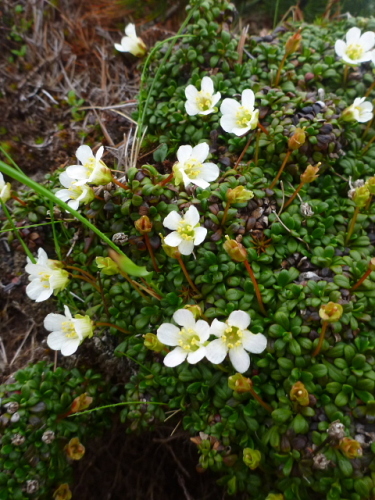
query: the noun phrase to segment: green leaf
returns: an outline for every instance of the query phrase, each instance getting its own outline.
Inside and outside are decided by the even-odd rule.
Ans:
[[[167,144],[163,144],[165,143],[161,144],[153,154],[153,158],[155,162],[162,162],[166,159],[168,152],[168,148]]]
[[[336,406],[341,407],[341,406],[345,406],[348,402],[348,396],[342,391],[337,394],[337,395],[334,402]]]
[[[284,311],[283,310],[279,310],[275,313],[274,318],[274,320],[286,330],[288,330],[290,325],[288,314]]]
[[[288,270],[283,269],[276,277],[277,281],[277,282],[279,286],[284,287],[291,281],[290,278]]]
[[[272,417],[275,422],[275,423],[280,424],[284,423],[289,420],[292,415],[292,414],[291,410],[282,408],[281,408],[274,410],[272,413]]]
[[[311,366],[308,370],[306,370],[313,374],[314,377],[317,378],[323,377],[327,375],[327,367],[322,364],[316,364]]]
[[[309,429],[309,425],[306,419],[300,414],[297,414],[292,423],[292,427],[296,434],[305,434],[307,433]]]
[[[345,457],[339,452],[337,452],[338,464],[340,470],[342,474],[346,477],[351,477],[353,472],[353,468],[351,463],[349,459]]]

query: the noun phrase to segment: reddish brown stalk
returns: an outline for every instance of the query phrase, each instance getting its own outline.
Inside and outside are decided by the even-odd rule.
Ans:
[[[236,170],[238,166],[246,152],[248,148],[253,137],[251,136],[250,136],[246,144],[237,161],[234,167],[235,171]]]
[[[160,182],[159,181],[158,185],[163,186],[167,184],[173,177],[173,171],[172,173],[168,175],[168,177],[164,179]]]
[[[94,283],[90,280],[84,276],[80,276],[75,274],[69,273],[72,278],[80,279],[90,284],[91,285],[100,293],[100,288]]]
[[[251,266],[249,262],[245,260],[244,263],[252,282],[254,287],[258,303],[259,306],[262,313],[266,316],[267,314],[263,303],[262,298],[258,284]]]
[[[254,158],[254,162],[256,166],[258,165],[259,149],[259,143],[261,130],[259,128],[257,131],[256,140],[255,153]]]
[[[105,322],[96,322],[95,321],[94,326],[103,327],[109,327],[114,328],[126,334],[130,334],[131,332],[111,323]]]
[[[369,96],[374,88],[375,88],[375,81],[374,81],[369,88],[365,95],[365,98],[369,97]]]
[[[312,354],[312,357],[316,357],[319,353],[323,344],[328,323],[327,321],[323,321],[323,322],[319,338],[319,340],[318,344],[316,348]]]
[[[249,391],[252,396],[260,403],[262,407],[266,409],[268,412],[272,413],[274,410],[270,405],[263,401],[259,395],[257,394],[253,388],[250,388]]]
[[[345,244],[346,246],[349,242],[354,231],[355,225],[360,211],[360,207],[356,207],[351,221],[349,226],[347,235],[345,240]]]
[[[129,186],[122,183],[113,177],[112,179],[112,183],[113,182],[117,185],[125,190],[129,190],[130,189]]]
[[[301,182],[299,186],[297,187],[295,191],[289,199],[285,204],[283,208],[283,210],[287,208],[294,200],[297,196],[300,191],[305,184],[306,183]]]
[[[285,53],[282,60],[281,60],[276,77],[274,85],[275,87],[279,85],[280,78],[281,76],[281,72],[285,64],[287,58],[287,54]]]
[[[158,294],[152,289],[139,283],[136,284],[141,288],[147,293],[153,297],[159,300],[162,300],[162,297]],[[146,284],[147,285],[147,281]]]
[[[269,135],[269,133],[267,129],[259,122],[258,121],[258,126],[261,130],[261,131],[267,135]]]
[[[149,237],[147,233],[144,234],[144,239],[149,253],[153,264],[154,269],[156,272],[160,272],[160,270],[158,267],[154,254],[150,241]]]
[[[375,140],[375,135],[374,135],[367,144],[362,150],[361,154],[364,155],[366,153],[370,146]]]
[[[194,291],[199,295],[201,295],[200,291],[197,288],[191,279],[186,268],[181,256],[178,256],[177,259],[182,270],[189,284]]]
[[[27,206],[27,203],[26,203],[16,196],[17,195],[11,194],[11,197],[22,205],[25,206]]]
[[[230,204],[227,200],[223,215],[221,222],[221,224],[223,227],[225,223],[227,218],[228,211],[230,207]]]
[[[288,150],[285,157],[283,162],[280,168],[278,173],[273,181],[269,187],[269,189],[273,189],[280,177],[283,172],[287,162],[292,152],[292,150]]]
[[[367,278],[371,273],[372,271],[373,270],[369,268],[364,274],[358,281],[351,289],[351,291],[353,291],[357,289]]]
[[[148,297],[145,296],[140,289],[137,283],[130,278],[127,273],[123,271],[119,268],[119,271],[120,273],[129,283],[145,300],[149,300]]]
[[[71,269],[79,272],[85,275],[95,283],[96,282],[96,278],[88,272],[84,270],[74,266],[64,264],[64,268],[69,269]]]

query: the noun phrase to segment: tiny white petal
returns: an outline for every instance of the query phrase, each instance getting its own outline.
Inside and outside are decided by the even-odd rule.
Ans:
[[[167,354],[164,359],[164,364],[169,367],[173,367],[177,366],[186,360],[187,352],[180,347],[176,347],[176,348]]]
[[[46,316],[46,317],[44,321],[44,325],[45,329],[52,332],[61,330],[62,326],[62,322],[66,321],[66,317],[65,316],[60,314],[51,313]]]
[[[179,309],[173,314],[173,318],[176,323],[186,328],[190,328],[194,329],[195,327],[195,320],[194,316],[192,312],[186,309]]]
[[[335,51],[338,56],[342,58],[345,53],[345,51],[347,47],[347,44],[342,40],[337,40],[335,43]]]
[[[356,27],[351,27],[353,28],[349,29],[346,35],[346,40],[347,44],[350,44],[355,43],[359,41],[361,35],[361,31],[360,29]]]
[[[197,88],[193,85],[188,85],[185,90],[185,95],[188,100],[192,100],[196,98],[198,94],[198,92]]]
[[[67,176],[71,178],[73,180],[77,179],[78,180],[83,180],[87,181],[89,176],[89,170],[82,165],[73,165],[68,167],[67,166],[66,172]]]
[[[237,310],[232,312],[228,318],[227,322],[229,326],[234,326],[240,329],[241,330],[245,330],[250,324],[251,319],[249,314],[245,312],[240,310]]]
[[[250,89],[245,89],[242,93],[242,101],[241,101],[243,106],[252,110],[254,109],[255,97],[254,92]]]
[[[200,110],[195,102],[190,101],[186,101],[185,105],[185,109],[188,115],[190,116],[194,116],[200,113]]]
[[[235,99],[229,98],[227,98],[223,100],[223,101],[220,108],[220,112],[223,114],[228,114],[235,115],[238,110],[240,106],[239,101],[238,103]]]
[[[375,35],[372,31],[368,31],[368,32],[363,33],[359,41],[360,44],[366,52],[372,50],[375,44]]]
[[[166,345],[170,346],[174,346],[178,345],[178,341],[179,339],[178,335],[180,331],[180,329],[176,326],[172,324],[168,323],[164,323],[158,328],[157,332],[157,336],[160,341],[161,342]]]
[[[178,247],[179,252],[183,255],[189,255],[193,252],[194,246],[194,242],[191,240],[182,240]]]
[[[182,238],[177,231],[173,231],[173,232],[166,236],[164,239],[165,244],[171,247],[175,247],[177,246],[181,243],[182,239]]]
[[[80,344],[80,340],[77,338],[72,338],[70,339],[66,339],[63,344],[61,348],[61,354],[64,356],[69,356],[76,352]]]
[[[166,217],[163,222],[163,225],[167,228],[171,230],[176,230],[179,226],[180,221],[181,223],[182,218],[180,214],[175,210],[172,210]]]
[[[194,158],[198,161],[202,163],[205,161],[209,153],[209,145],[206,143],[201,143],[199,144],[193,148],[190,156]]]
[[[177,158],[179,162],[184,163],[190,158],[192,153],[193,149],[190,145],[182,145],[184,146],[180,146],[177,152]]]
[[[254,334],[246,330],[243,333],[243,347],[248,351],[252,353],[259,354],[263,352],[266,348],[267,344],[267,339],[262,333]]]
[[[207,233],[207,229],[203,227],[199,227],[195,229],[195,232],[194,245],[198,245],[203,242],[206,237]]]
[[[195,326],[195,330],[199,336],[201,342],[203,342],[207,341],[210,335],[210,327],[208,323],[206,321],[202,320],[198,320]]]
[[[198,211],[195,206],[191,205],[190,206],[184,216],[184,220],[193,227],[195,227],[199,222],[200,216]]]
[[[44,287],[40,280],[34,279],[36,280],[31,281],[26,288],[26,293],[29,298],[36,301],[37,302],[41,302],[46,300],[51,297],[53,293],[53,289],[48,286],[48,288]]]
[[[65,336],[63,332],[61,331],[53,331],[52,333],[48,335],[47,340],[47,344],[50,349],[56,350],[60,350],[61,348],[64,344],[65,340]]]
[[[210,329],[210,333],[218,337],[221,337],[224,333],[227,328],[228,327],[226,323],[221,322],[215,318],[211,325]]]
[[[208,360],[214,364],[218,364],[222,362],[224,359],[226,355],[228,350],[224,342],[220,339],[216,339],[209,343],[206,347],[206,356]]]
[[[125,33],[127,36],[132,38],[132,37],[136,38],[137,37],[136,32],[135,26],[133,23],[129,23],[125,28]]]
[[[85,145],[81,145],[77,150],[76,152],[76,156],[79,161],[84,165],[86,163],[91,159],[95,157],[94,156],[92,150],[89,146]]]
[[[212,163],[206,163],[202,165],[201,176],[205,181],[211,182],[217,179],[220,173],[219,167],[216,164]]]
[[[211,78],[207,76],[204,76],[201,82],[201,90],[210,94],[213,94],[214,90],[214,86],[213,82]]]
[[[203,346],[202,345],[199,349],[193,352],[190,352],[187,357],[187,359],[188,363],[193,364],[195,364],[200,361],[205,357],[206,353],[206,348]]]
[[[250,365],[250,358],[246,351],[241,347],[235,347],[229,350],[229,357],[233,366],[237,372],[242,373],[246,372],[249,369]]]

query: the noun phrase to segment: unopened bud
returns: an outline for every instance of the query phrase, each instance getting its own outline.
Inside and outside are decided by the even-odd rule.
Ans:
[[[306,169],[301,175],[300,178],[302,183],[305,184],[310,183],[317,179],[319,177],[317,174],[319,171],[320,162],[315,166],[309,165]]]
[[[375,258],[372,258],[369,263],[368,266],[370,270],[371,268],[371,271],[375,271]]]
[[[70,440],[68,444],[64,447],[64,449],[69,458],[73,460],[79,460],[84,456],[85,452],[85,448],[80,441],[78,437],[75,437]]]
[[[248,256],[246,248],[240,243],[235,240],[230,239],[229,236],[226,236],[226,240],[223,246],[224,249],[232,259],[233,260],[237,262],[243,262],[247,261]]]
[[[305,143],[306,139],[306,134],[303,128],[296,128],[292,136],[289,138],[288,143],[288,148],[293,151],[298,149]]]
[[[51,444],[54,441],[55,437],[55,433],[51,430],[46,430],[43,434],[41,439],[42,439],[43,442],[47,444]]]
[[[245,377],[242,374],[238,373],[228,378],[228,384],[229,388],[236,392],[241,393],[251,392],[250,391],[252,387],[252,383],[250,379]]]
[[[332,438],[338,440],[339,440],[345,437],[345,426],[338,420],[331,423],[327,431],[328,435]]]
[[[309,394],[303,383],[299,381],[292,386],[290,393],[290,399],[297,402],[302,406],[308,406],[309,404]]]
[[[275,493],[271,493],[264,499],[267,500],[284,500],[284,496],[281,494]]]
[[[202,309],[197,304],[193,305],[187,304],[189,305],[185,305],[184,308],[185,309],[189,310],[193,315],[195,320],[198,320],[202,315]]]
[[[352,199],[358,208],[362,208],[366,206],[367,202],[370,197],[370,192],[367,186],[365,184],[364,186],[357,188],[354,192],[352,196]]]
[[[301,214],[306,217],[310,217],[314,215],[314,212],[309,204],[310,203],[304,202],[302,204],[301,202],[300,208]]]
[[[320,318],[324,321],[330,322],[334,322],[338,321],[341,317],[343,313],[343,308],[340,304],[332,302],[329,302],[329,303],[321,306],[319,310],[319,314]]]
[[[375,177],[372,177],[366,181],[366,184],[365,184],[369,191],[371,195],[375,194]]]
[[[84,393],[74,399],[71,405],[70,410],[71,413],[76,413],[80,411],[82,411],[86,409],[90,406],[94,399],[86,394],[88,393]]]
[[[156,335],[152,333],[148,333],[143,336],[145,340],[144,339],[144,344],[146,348],[155,352],[161,352],[165,347],[165,345],[161,343]]]
[[[286,55],[290,55],[298,50],[300,46],[300,43],[302,39],[301,30],[298,30],[298,32],[292,35],[286,42],[285,47],[285,51]]]
[[[363,453],[362,448],[359,442],[355,440],[348,437],[345,437],[340,440],[339,444],[339,448],[343,454],[345,456],[350,459],[353,459],[362,456]]]
[[[118,266],[114,260],[109,257],[96,257],[95,261],[97,266],[101,273],[105,275],[111,276],[112,275],[119,274],[119,270]]]
[[[328,467],[330,463],[330,459],[329,461],[324,454],[320,453],[319,453],[313,457],[313,468],[321,470],[326,470]]]
[[[144,215],[134,223],[137,230],[139,232],[143,235],[149,233],[152,229],[153,225],[148,216]]]
[[[259,465],[261,461],[261,453],[259,450],[255,450],[250,448],[245,448],[243,451],[243,460],[246,466],[247,466],[252,470],[256,469]]]
[[[178,252],[178,247],[171,247],[168,245],[164,243],[164,237],[160,232],[159,235],[161,239],[161,244],[163,249],[167,256],[172,258],[176,259],[180,258],[181,255],[179,251]]]
[[[242,186],[237,186],[236,188],[232,189],[228,189],[226,195],[227,202],[230,204],[239,203],[243,203],[248,201],[254,197],[254,193],[252,191],[248,190]]]
[[[72,498],[72,494],[68,484],[64,483],[59,486],[57,490],[53,493],[53,499],[56,500],[71,500]]]

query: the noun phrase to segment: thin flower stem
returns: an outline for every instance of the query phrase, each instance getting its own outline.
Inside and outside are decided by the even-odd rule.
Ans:
[[[149,237],[147,233],[144,234],[144,239],[149,253],[153,264],[154,269],[156,272],[160,272],[160,270],[158,267],[154,254],[150,241]]]
[[[236,170],[238,166],[246,152],[248,148],[253,137],[252,135],[251,135],[248,140],[236,163],[234,167],[235,171]]]
[[[162,297],[158,294],[152,289],[147,286],[145,286],[139,283],[136,284],[141,288],[147,293],[153,297],[159,299],[157,300],[162,300]]]
[[[74,270],[80,272],[85,275],[95,283],[96,282],[96,278],[88,272],[83,270],[83,269],[73,266],[67,265],[64,264],[64,268]]]
[[[280,168],[278,173],[273,181],[269,187],[269,189],[273,189],[274,185],[275,186],[284,170],[284,169],[289,158],[292,152],[292,150],[288,150],[285,157],[283,162]]]
[[[80,279],[88,283],[94,287],[98,292],[100,292],[100,288],[94,283],[91,280],[84,276],[82,276],[75,274],[69,273],[72,278]]]
[[[371,145],[375,140],[375,135],[374,135],[367,144],[362,150],[361,152],[362,156],[365,154]]]
[[[359,215],[360,209],[359,207],[356,207],[352,218],[350,223],[345,241],[346,246],[349,242],[354,231],[355,226],[358,215]]]
[[[367,278],[371,273],[372,271],[373,270],[369,268],[364,274],[358,281],[351,289],[351,291],[353,291],[357,289]]]
[[[6,206],[6,205],[0,197],[1,206],[11,226],[11,227],[24,250],[26,254],[34,265],[36,262],[36,260],[32,253],[24,241],[19,232],[13,221],[12,217],[9,212]]]
[[[19,203],[23,206],[27,206],[27,203],[26,203],[16,196],[17,195],[11,194],[12,199],[16,200]]]
[[[172,179],[174,175],[173,171],[172,173],[167,176],[169,177],[167,177],[157,184],[160,186],[163,186],[167,184],[171,179],[172,181]]]
[[[374,88],[375,88],[375,81],[374,81],[369,88],[365,95],[365,98],[369,97],[369,96]]]
[[[279,84],[280,79],[282,70],[285,64],[287,58],[287,54],[285,53],[282,60],[281,60],[276,77],[275,81],[274,86],[278,86]]]
[[[129,186],[122,183],[116,179],[117,178],[112,177],[112,182],[113,182],[117,185],[125,190],[129,190],[130,189]]]
[[[227,218],[229,207],[230,209],[230,204],[227,200],[223,215],[221,222],[221,224],[223,227],[225,223]]]
[[[283,207],[283,211],[284,210],[292,203],[299,193],[302,188],[305,184],[306,183],[301,182],[287,202],[285,204]]]
[[[323,322],[319,338],[318,344],[316,348],[312,354],[312,357],[316,357],[319,354],[325,338],[325,334],[329,323],[327,321],[323,321]]]
[[[244,263],[252,282],[254,287],[258,303],[258,304],[263,315],[267,315],[262,299],[262,297],[260,291],[259,286],[255,277],[254,273],[250,264],[246,259]]]
[[[363,133],[362,138],[364,138],[367,134],[373,123],[374,119],[375,116],[374,115],[372,119],[368,121]]]
[[[201,295],[200,291],[198,289],[193,282],[190,277],[183,261],[180,255],[179,257],[178,255],[177,260],[189,284],[194,291],[199,295]]]
[[[272,413],[274,410],[270,405],[263,401],[261,397],[257,394],[253,388],[250,388],[249,391],[252,396],[260,403],[263,408],[265,408],[268,412]]]
[[[140,289],[137,283],[130,278],[128,274],[119,268],[119,271],[120,273],[128,282],[142,297],[143,298],[148,301],[149,300],[148,297],[145,296]]]
[[[129,334],[133,332],[131,332],[111,323],[105,322],[96,322],[95,321],[94,326],[101,327],[109,327],[114,328],[122,332],[122,333]]]
[[[254,162],[257,167],[258,162],[259,152],[259,147],[260,135],[261,131],[259,128],[257,131],[256,140],[255,153],[254,158]]]
[[[261,131],[267,135],[269,135],[269,133],[267,129],[259,122],[258,123],[258,127]]]

